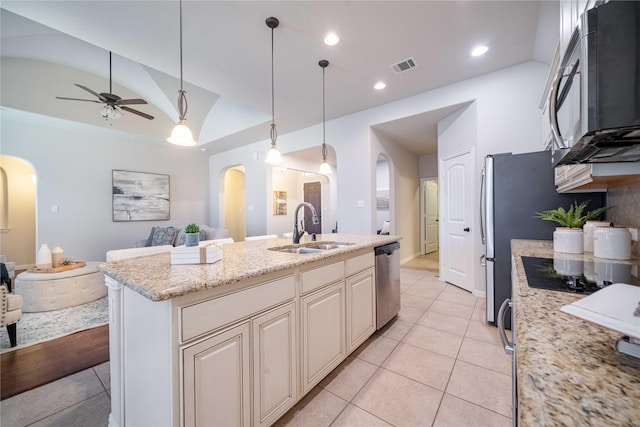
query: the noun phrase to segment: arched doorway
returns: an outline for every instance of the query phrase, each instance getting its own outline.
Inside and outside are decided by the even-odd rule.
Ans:
[[[17,266],[25,268],[35,264],[36,246],[36,173],[34,168],[29,162],[17,157],[0,155],[0,227],[1,231],[0,246],[0,254],[5,255],[8,261],[15,262]]]

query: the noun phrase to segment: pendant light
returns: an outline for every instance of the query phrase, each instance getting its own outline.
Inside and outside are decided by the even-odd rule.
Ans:
[[[270,132],[271,146],[264,162],[272,164],[278,164],[282,162],[282,157],[276,145],[277,133],[275,121],[274,106],[274,29],[278,27],[279,23],[278,19],[274,17],[270,17],[266,19],[266,24],[271,30],[271,85],[272,91],[271,95],[272,111],[272,120]]]
[[[322,155],[323,161],[319,169],[319,174],[331,174],[333,171],[331,167],[327,161],[327,149],[325,139],[325,68],[329,65],[329,61],[325,60],[320,60],[318,64],[322,69],[322,83],[323,81],[322,90],[322,99],[323,121],[323,132]]]
[[[170,143],[181,146],[193,146],[197,144],[193,139],[192,131],[188,128],[186,120],[186,115],[188,108],[186,96],[186,93],[183,89],[183,70],[182,47],[182,0],[180,0],[180,86],[178,102],[179,117],[179,121],[172,131],[171,136],[166,140]]]

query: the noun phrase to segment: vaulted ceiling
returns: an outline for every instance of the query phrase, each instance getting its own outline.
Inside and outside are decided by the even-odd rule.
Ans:
[[[363,110],[526,61],[550,62],[558,37],[558,2],[550,1],[209,1],[183,1],[183,54],[185,87],[189,104],[187,119],[201,147],[215,153],[268,138],[271,118],[271,30],[264,24],[267,17],[276,16],[281,25],[274,30],[275,114],[279,135],[322,122],[322,71],[317,62],[322,58],[331,61],[326,71],[326,106],[327,120]],[[179,88],[179,1],[1,1],[2,107],[145,135],[163,142],[177,119],[177,92]],[[151,121],[126,113],[120,119],[106,120],[98,115],[99,104],[57,100],[56,96],[87,98],[92,96],[73,84],[77,82],[98,92],[109,92],[109,51],[113,51],[113,92],[124,98],[144,98],[150,104],[134,108],[156,117]],[[380,124],[376,129],[417,153],[425,152],[426,139],[444,112],[435,112],[400,123]],[[394,74],[390,65],[411,57],[418,66],[404,73]],[[470,51],[477,44],[486,44],[490,51],[482,57],[470,57]],[[331,47],[322,42],[329,30],[338,34],[341,42]],[[387,87],[379,92],[372,88],[377,81],[384,81]]]

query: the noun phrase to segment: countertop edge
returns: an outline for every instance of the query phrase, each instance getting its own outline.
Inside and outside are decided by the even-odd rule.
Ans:
[[[399,241],[403,238],[396,235],[366,235],[326,234],[318,236],[317,242],[336,242],[351,243],[347,246],[311,254],[293,254],[268,251],[269,247],[292,246],[290,238],[281,238],[249,242],[238,242],[223,246],[223,259],[214,264],[170,265],[170,252],[134,257],[116,261],[102,263],[97,267],[108,277],[133,290],[148,299],[155,302],[167,300],[202,291],[243,281],[329,259]],[[306,235],[301,244],[311,243],[310,237]]]

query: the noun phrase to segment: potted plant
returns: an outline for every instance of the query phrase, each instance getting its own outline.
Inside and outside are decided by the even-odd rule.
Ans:
[[[199,235],[200,229],[198,225],[194,224],[189,224],[184,228],[185,238],[185,246],[198,246],[199,242]]]
[[[582,228],[586,221],[594,219],[611,207],[603,207],[584,213],[589,201],[586,201],[579,204],[575,200],[568,210],[561,207],[536,213],[535,217],[544,220],[554,221],[559,225],[553,233],[554,251],[565,253],[579,254],[583,253],[583,249],[584,241]]]

